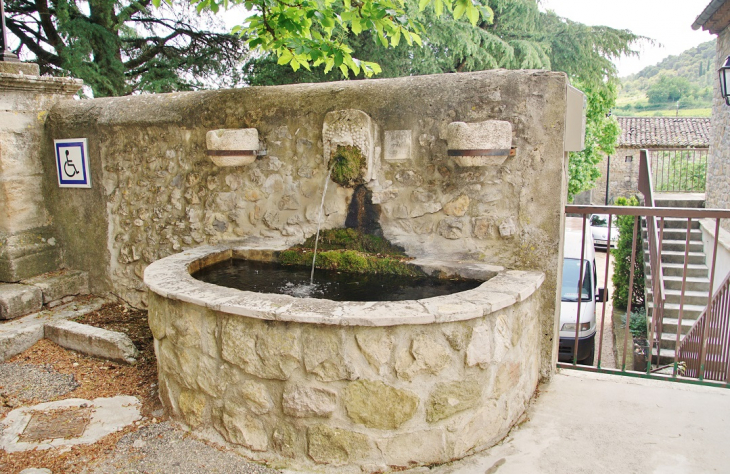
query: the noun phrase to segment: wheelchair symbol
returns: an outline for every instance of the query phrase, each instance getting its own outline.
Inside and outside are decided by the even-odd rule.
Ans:
[[[67,149],[65,152],[66,159],[63,165],[64,172],[67,177],[72,177],[79,173],[74,163],[70,159],[69,152]]]

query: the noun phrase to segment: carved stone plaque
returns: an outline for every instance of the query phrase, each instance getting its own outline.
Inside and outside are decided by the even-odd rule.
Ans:
[[[389,131],[385,131],[384,138],[384,146],[385,150],[384,157],[386,161],[403,161],[411,159],[412,138],[412,134],[411,130],[393,130]]]

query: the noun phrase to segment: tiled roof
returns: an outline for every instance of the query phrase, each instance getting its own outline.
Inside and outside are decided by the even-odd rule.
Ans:
[[[619,140],[618,146],[626,148],[675,148],[688,147],[709,148],[711,128],[711,118],[681,118],[659,117],[617,117],[619,125],[622,131]]]

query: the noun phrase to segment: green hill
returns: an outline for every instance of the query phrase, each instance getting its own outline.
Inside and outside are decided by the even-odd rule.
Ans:
[[[713,83],[716,79],[715,56],[715,39],[685,51],[679,55],[669,56],[657,64],[645,68],[639,72],[621,79],[622,86],[613,113],[618,116],[710,116],[713,90]]]

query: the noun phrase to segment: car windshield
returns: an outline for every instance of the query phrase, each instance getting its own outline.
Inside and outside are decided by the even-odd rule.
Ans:
[[[570,259],[564,258],[561,300],[568,302],[578,302],[578,286],[580,275],[579,259]],[[583,278],[581,296],[581,301],[589,301],[591,297],[591,275],[589,262],[585,260],[583,272]]]
[[[608,220],[608,216],[606,215],[602,215],[596,214],[591,217],[591,226],[596,227],[607,227]]]

